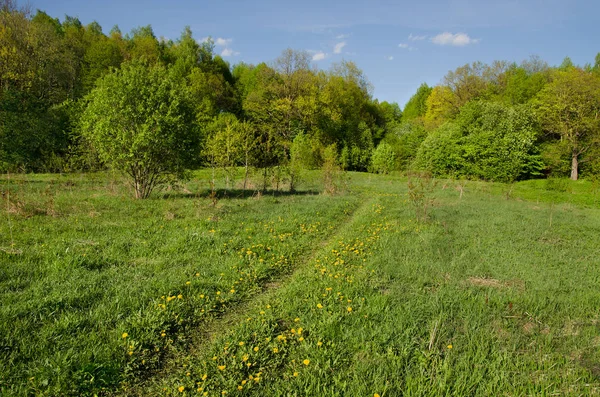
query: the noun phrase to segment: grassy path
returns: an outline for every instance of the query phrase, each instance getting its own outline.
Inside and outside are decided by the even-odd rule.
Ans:
[[[152,388],[164,378],[168,378],[170,374],[176,371],[182,359],[189,360],[206,354],[223,334],[224,330],[231,330],[247,319],[247,314],[252,308],[264,306],[266,302],[276,299],[279,290],[292,280],[298,277],[303,273],[304,267],[312,263],[324,248],[333,244],[339,237],[343,230],[354,222],[357,213],[372,203],[373,199],[364,199],[359,206],[346,213],[346,219],[330,230],[329,236],[320,241],[313,241],[311,251],[305,258],[296,263],[291,273],[282,274],[272,279],[267,283],[263,285],[261,290],[249,295],[242,301],[219,316],[210,319],[200,327],[190,332],[190,342],[183,348],[173,352],[165,359],[164,365],[157,371],[142,379],[138,379],[130,384],[126,384],[119,393],[123,395],[136,396],[145,396],[151,393]]]
[[[455,191],[439,190],[431,221],[418,224],[399,187],[384,185],[378,191],[372,188],[370,198],[336,234],[278,288],[247,305],[210,342],[192,356],[179,356],[162,376],[146,386],[145,394],[180,396],[379,396],[599,395],[600,300],[597,289],[600,250],[599,209],[517,201],[474,191],[461,199]]]

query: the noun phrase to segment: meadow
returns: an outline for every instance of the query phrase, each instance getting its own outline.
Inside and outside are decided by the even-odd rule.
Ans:
[[[600,188],[591,181],[539,180],[509,184],[440,180],[423,187],[424,200],[414,201],[405,177],[347,173],[343,191],[325,196],[318,172],[308,173],[298,192],[246,192],[219,187],[216,195],[210,195],[207,171],[199,171],[184,185],[154,194],[149,200],[133,200],[124,180],[113,173],[60,175],[56,174],[4,175],[0,181],[3,220],[0,229],[0,394],[5,395],[393,396],[452,395],[600,395]],[[418,214],[428,205],[427,220]]]

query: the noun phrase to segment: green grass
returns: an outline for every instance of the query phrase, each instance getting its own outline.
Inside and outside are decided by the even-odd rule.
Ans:
[[[439,181],[433,193],[435,200],[428,222],[417,222],[402,177],[349,174],[347,192],[336,196],[307,194],[242,197],[237,191],[213,204],[207,193],[206,172],[202,172],[182,190],[156,194],[148,201],[131,201],[121,179],[108,175],[25,175],[1,180],[3,192],[10,191],[10,204],[4,194],[4,221],[0,225],[0,391],[6,395],[44,394],[49,395],[121,394],[126,395],[303,395],[307,396],[490,395],[600,395],[600,211],[593,183],[531,181],[508,185],[467,182],[461,198],[454,181]],[[320,192],[318,175],[310,174],[304,186],[310,192]]]

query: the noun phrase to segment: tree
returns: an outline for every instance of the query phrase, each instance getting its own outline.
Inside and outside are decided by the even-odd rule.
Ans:
[[[387,174],[391,172],[394,168],[395,164],[395,153],[390,145],[382,141],[373,151],[372,158],[372,171],[378,173]]]
[[[462,66],[453,71],[448,72],[444,78],[444,84],[450,88],[454,94],[452,104],[455,109],[457,113],[461,107],[471,100],[480,97],[486,90],[488,83],[484,77],[484,75],[487,69],[483,63],[479,62],[476,62]]]
[[[415,162],[417,167],[431,172],[435,175],[469,177],[487,180],[510,182],[519,179],[534,177],[540,175],[543,165],[535,145],[540,131],[534,116],[528,106],[507,106],[497,102],[479,101],[472,101],[462,107],[455,120],[446,123],[428,135],[419,148]]]
[[[454,95],[453,91],[447,86],[441,85],[434,87],[431,93],[426,100],[427,110],[423,118],[427,129],[432,130],[438,127],[453,116],[456,112],[454,106],[453,108]]]
[[[100,79],[95,89],[86,97],[87,105],[81,119],[81,128],[84,135],[93,145],[103,161],[131,177],[136,199],[147,198],[156,187],[178,177],[199,158],[199,135],[194,123],[194,115],[187,89],[161,65],[150,66],[146,61],[135,61],[130,63],[124,63],[121,69],[108,74]]]
[[[244,157],[244,145],[245,141],[244,136],[244,131],[241,126],[235,115],[228,113],[221,113],[207,128],[207,135],[205,145],[203,151],[208,164],[213,169],[213,185],[214,187],[215,171],[218,168],[222,168],[226,176],[226,186],[229,188],[230,175],[234,166],[238,164]]]
[[[547,132],[558,136],[560,140],[565,142],[571,157],[571,179],[577,181],[580,161],[586,161],[580,157],[599,144],[600,138],[600,79],[593,74],[571,66],[566,70],[556,71],[553,81],[544,87],[538,96],[536,105],[537,111],[543,126]]]
[[[409,100],[406,104],[403,111],[403,117],[406,121],[421,117],[425,115],[427,108],[426,103],[427,99],[432,92],[432,88],[425,83],[423,83],[417,90],[417,91]]]

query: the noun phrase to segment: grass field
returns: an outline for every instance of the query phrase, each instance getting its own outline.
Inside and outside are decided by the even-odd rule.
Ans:
[[[404,177],[348,174],[346,192],[333,196],[322,195],[317,173],[310,175],[299,194],[272,193],[260,195],[221,190],[217,201],[210,199],[206,172],[202,171],[182,188],[160,193],[145,201],[131,200],[123,180],[113,175],[5,175],[0,181],[3,196],[0,229],[0,392],[5,395],[347,396],[454,395],[600,395],[600,193],[594,182],[530,181],[509,185],[474,182],[439,181],[428,196],[435,198],[427,221],[418,220]]]

